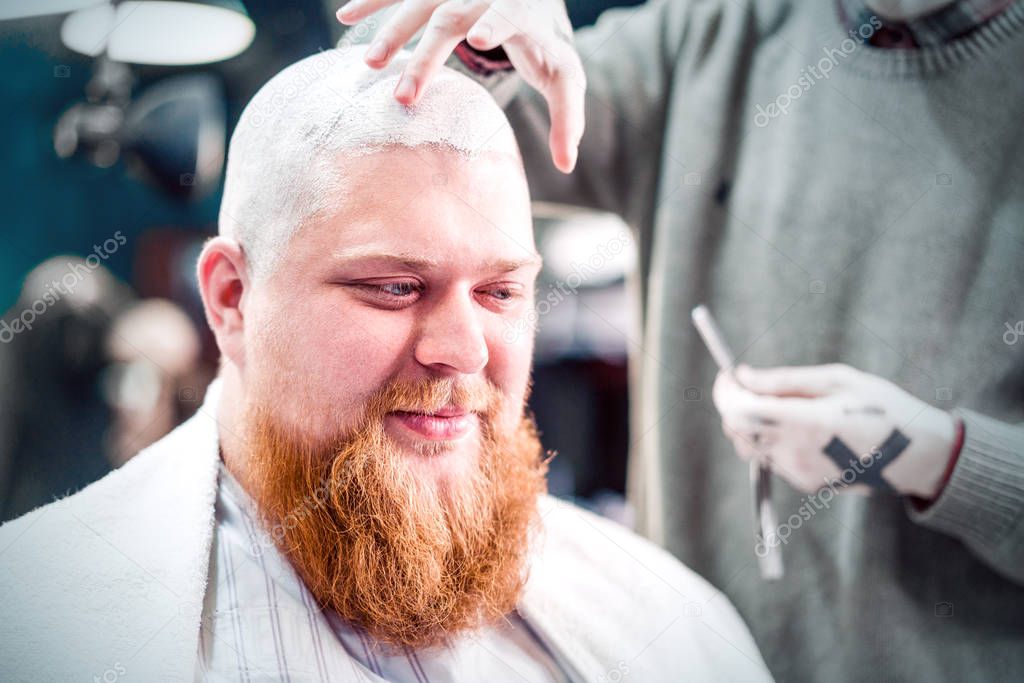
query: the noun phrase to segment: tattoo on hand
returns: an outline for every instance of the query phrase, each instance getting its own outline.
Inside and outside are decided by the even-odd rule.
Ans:
[[[872,449],[867,459],[863,460],[837,436],[833,437],[823,450],[842,471],[839,481],[833,482],[841,485],[863,484],[886,493],[897,493],[882,476],[882,471],[905,451],[912,441],[896,428],[891,433],[881,445]]]

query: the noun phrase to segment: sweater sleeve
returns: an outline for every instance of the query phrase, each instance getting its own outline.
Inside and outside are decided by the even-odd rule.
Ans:
[[[953,411],[964,423],[964,440],[957,463],[947,484],[933,504],[920,511],[908,505],[908,513],[913,520],[925,526],[960,539],[978,556],[995,569],[1018,583],[1024,583],[1024,424],[1011,425],[971,411],[959,408]]]
[[[610,211],[632,223],[645,200],[649,204],[656,193],[655,185],[663,149],[666,105],[675,62],[679,52],[690,3],[679,0],[651,0],[642,6],[608,9],[593,26],[578,30],[573,37],[586,74],[585,125],[576,170],[565,176],[553,166],[549,149],[550,122],[547,104],[542,95],[527,84],[513,71],[475,72],[453,55],[447,64],[468,74],[488,88],[508,116],[520,145],[532,198]]]

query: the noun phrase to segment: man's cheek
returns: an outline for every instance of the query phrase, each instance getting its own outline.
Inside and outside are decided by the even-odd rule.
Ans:
[[[500,342],[494,341],[489,345],[490,353],[490,368],[492,379],[503,391],[514,397],[520,397],[526,392],[532,367],[534,343],[533,335],[529,335],[509,343],[503,340]]]
[[[528,358],[524,360],[504,358],[501,366],[492,366],[488,379],[496,386],[500,393],[497,409],[497,417],[500,427],[505,430],[514,430],[517,426],[523,415],[529,392],[530,364]],[[490,361],[494,362],[496,358],[492,357]]]

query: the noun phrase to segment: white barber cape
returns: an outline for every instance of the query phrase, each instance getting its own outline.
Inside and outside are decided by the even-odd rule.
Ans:
[[[219,462],[216,412],[221,384],[215,381],[197,415],[121,467],[76,494],[37,509],[0,527],[0,679],[11,681],[119,680],[188,681],[195,676],[201,619],[211,556]],[[575,681],[758,681],[771,679],[750,633],[726,597],[665,552],[616,524],[565,503],[546,497],[540,501],[543,529],[531,551],[530,576],[517,610]]]

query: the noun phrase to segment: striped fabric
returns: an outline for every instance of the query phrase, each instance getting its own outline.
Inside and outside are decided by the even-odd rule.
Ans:
[[[320,681],[348,681],[434,683],[461,681],[540,681],[561,683],[567,680],[550,653],[519,615],[510,615],[507,623],[472,634],[450,647],[418,651],[386,652],[364,632],[342,621],[334,611],[321,609],[295,572],[256,521],[254,503],[221,463],[216,506],[216,532],[210,560],[209,581],[205,597],[195,680],[200,681]]]

